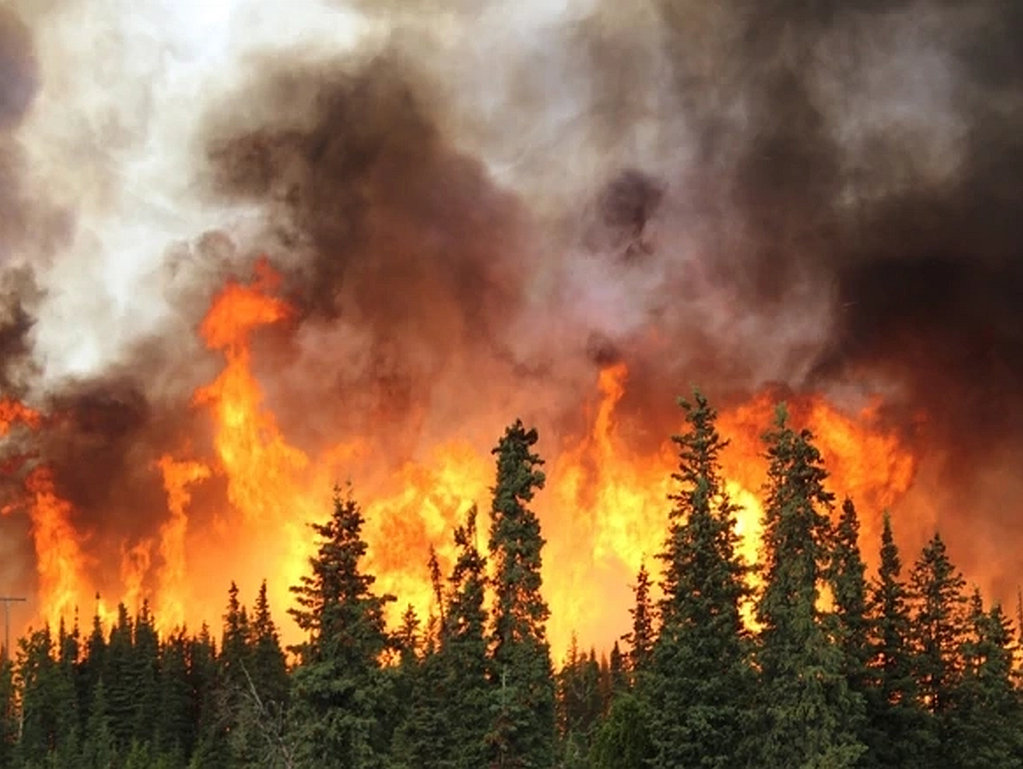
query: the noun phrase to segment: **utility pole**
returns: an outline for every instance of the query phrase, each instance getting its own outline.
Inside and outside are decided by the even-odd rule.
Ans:
[[[3,602],[4,606],[5,630],[5,643],[3,649],[3,660],[8,660],[11,658],[10,651],[10,604],[13,602],[24,602],[28,599],[22,597],[0,596],[0,602]]]

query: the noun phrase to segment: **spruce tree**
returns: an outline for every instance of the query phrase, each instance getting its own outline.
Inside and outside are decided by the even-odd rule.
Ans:
[[[830,618],[835,642],[842,656],[842,665],[850,691],[859,697],[866,706],[870,684],[868,665],[870,656],[866,569],[859,546],[859,521],[854,503],[847,497],[843,503],[837,525],[834,530],[831,545],[829,580],[834,608]],[[872,765],[875,761],[869,756],[868,727],[865,710],[859,714],[855,726],[858,737],[868,748],[868,752],[862,757],[861,765]]]
[[[78,719],[74,686],[57,660],[52,636],[47,626],[19,641],[17,676],[20,685],[22,701],[21,712],[22,716],[21,733],[17,751],[23,764],[41,764],[60,751],[67,739],[78,732]]]
[[[492,722],[488,737],[491,764],[504,767],[550,767],[554,762],[555,719],[553,675],[546,632],[549,609],[541,594],[541,553],[544,542],[538,517],[527,505],[544,485],[545,476],[539,468],[544,462],[531,450],[539,438],[535,429],[526,430],[520,420],[508,428],[493,452],[497,457],[497,477],[493,492],[489,551],[494,567],[494,596],[491,673],[493,685]]]
[[[747,590],[744,583],[746,568],[738,556],[735,529],[736,508],[728,498],[721,475],[720,454],[727,444],[716,431],[716,414],[700,391],[694,391],[692,402],[679,398],[687,429],[672,439],[678,450],[678,468],[671,476],[678,487],[669,497],[672,503],[665,547],[659,558],[664,562],[663,598],[660,605],[661,629],[652,652],[652,666],[640,689],[650,700],[650,735],[656,751],[650,765],[656,767],[694,766],[711,767],[733,767],[742,764],[743,738],[748,733],[752,674],[748,659],[748,646],[740,611]]]
[[[186,757],[192,750],[195,740],[194,724],[191,715],[191,688],[188,676],[187,641],[184,630],[180,630],[160,644],[159,702],[155,744],[160,754]]]
[[[251,667],[251,679],[264,708],[272,714],[280,714],[287,705],[290,684],[286,659],[276,624],[271,615],[267,593],[267,582],[263,580],[258,591],[252,614],[250,625]]]
[[[650,593],[652,584],[645,564],[641,564],[636,577],[636,583],[633,589],[634,603],[630,610],[632,621],[632,631],[621,638],[629,645],[628,660],[634,682],[648,666],[652,653],[656,635],[654,625],[655,613]]]
[[[600,675],[600,668],[593,650],[587,654],[579,652],[576,639],[573,635],[567,658],[556,676],[557,720],[560,739],[559,766],[568,769],[572,767],[588,767],[591,742],[602,715],[603,709]]]
[[[445,704],[445,720],[451,725],[450,766],[462,769],[485,766],[487,752],[486,740],[490,725],[490,710],[492,689],[488,680],[488,666],[486,628],[488,616],[484,607],[486,584],[486,559],[479,551],[477,543],[477,510],[474,505],[468,513],[464,523],[456,528],[454,534],[457,556],[450,576],[441,627],[439,656],[444,678],[443,686],[448,698]]]
[[[959,683],[963,670],[962,645],[966,639],[965,580],[952,563],[940,535],[936,533],[925,546],[910,575],[912,615],[912,640],[914,652],[914,669],[919,698],[925,709],[937,717],[939,730],[942,728],[945,715],[951,704],[952,693]],[[944,748],[936,756],[944,754]]]
[[[322,767],[357,769],[383,766],[390,744],[386,677],[381,669],[381,657],[391,644],[385,628],[384,607],[393,597],[376,595],[371,589],[376,578],[363,572],[360,564],[368,547],[361,537],[363,513],[349,491],[344,497],[339,489],[335,489],[332,516],[324,523],[311,525],[318,538],[316,555],[309,559],[310,571],[293,590],[298,606],[290,610],[299,627],[307,633],[307,639],[295,648],[301,662],[293,674],[292,709],[296,761]]]
[[[866,739],[869,748],[868,757],[875,765],[884,769],[925,769],[930,766],[930,754],[933,731],[930,727],[930,716],[919,706],[910,645],[911,622],[908,604],[908,591],[901,579],[901,560],[893,536],[890,515],[884,512],[878,575],[871,588],[869,602],[870,632],[870,656],[868,668],[871,678],[866,699],[868,721]]]
[[[1015,649],[1012,628],[998,605],[985,612],[980,594],[977,590],[971,599],[968,640],[963,645],[964,670],[962,680],[952,694],[952,704],[945,721],[948,765],[957,769],[1019,769],[1023,764],[1023,737],[1023,718],[1019,693],[1013,685],[1013,657]]]
[[[756,658],[760,669],[759,712],[762,720],[752,764],[766,769],[831,768],[854,767],[865,750],[854,729],[864,707],[861,699],[848,689],[841,654],[826,631],[818,604],[820,586],[829,566],[830,514],[833,496],[823,488],[827,473],[808,429],[797,432],[788,427],[786,409],[779,406],[774,428],[765,435],[769,464],[763,540],[763,588],[757,606],[757,620],[761,627]]]

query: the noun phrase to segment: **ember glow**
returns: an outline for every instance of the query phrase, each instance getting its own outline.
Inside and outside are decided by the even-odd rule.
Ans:
[[[665,533],[680,416],[674,400],[698,384],[719,411],[725,474],[747,560],[756,560],[765,469],[761,438],[779,401],[817,437],[836,496],[857,502],[866,559],[875,559],[882,511],[889,509],[906,559],[939,527],[961,569],[995,601],[1015,598],[1023,447],[1023,265],[1018,160],[1023,154],[1018,19],[930,0],[816,14],[798,2],[752,11],[747,3],[650,0],[625,15],[614,2],[482,3],[471,14],[423,3],[297,0],[279,8],[244,0],[185,17],[174,3],[137,3],[130,12],[16,0],[0,11],[0,583],[32,599],[13,611],[24,626],[149,602],[162,630],[219,623],[231,579],[250,600],[263,577],[287,641],[297,640],[285,612],[313,545],[308,523],[327,516],[333,487],[350,484],[366,515],[367,563],[396,618],[408,603],[429,614],[428,549],[450,566],[453,528],[477,504],[484,550],[495,442],[516,417],[538,428],[548,484],[535,500],[545,536],[544,583],[556,660],[576,631],[582,644],[605,648],[627,630],[630,586],[641,563],[655,572]],[[757,35],[780,24],[793,49],[776,51]]]

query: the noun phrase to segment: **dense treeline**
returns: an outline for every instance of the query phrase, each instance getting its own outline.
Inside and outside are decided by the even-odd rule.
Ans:
[[[860,550],[856,508],[847,498],[837,510],[811,433],[791,429],[783,407],[764,438],[769,470],[764,495],[763,545],[758,564],[745,564],[738,554],[735,518],[718,462],[726,442],[716,431],[714,411],[698,391],[683,407],[686,429],[673,439],[679,451],[657,586],[645,566],[637,574],[631,629],[606,657],[572,646],[559,671],[553,670],[545,629],[549,611],[541,592],[542,531],[530,503],[545,481],[534,432],[515,422],[494,449],[497,465],[486,551],[480,551],[475,508],[453,533],[457,556],[449,574],[429,555],[435,610],[423,620],[409,607],[396,631],[385,627],[385,608],[395,597],[374,592],[374,577],[363,570],[362,511],[351,493],[336,492],[331,518],[313,526],[318,548],[290,609],[306,640],[285,654],[262,586],[250,611],[232,584],[218,639],[207,629],[160,638],[147,604],[132,617],[123,605],[112,627],[42,629],[19,641],[16,659],[0,666],[0,767],[165,767],[302,767],[479,769],[493,767],[703,767],[826,768],[861,767],[1023,768],[1023,701],[1014,664],[1016,634],[999,606],[985,607],[978,592],[969,593],[936,534],[905,574],[886,514],[877,573],[869,577]]]

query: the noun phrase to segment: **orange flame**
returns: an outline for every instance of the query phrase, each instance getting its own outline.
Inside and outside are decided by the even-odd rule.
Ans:
[[[159,552],[163,560],[163,566],[159,575],[159,604],[155,615],[160,630],[165,632],[184,625],[186,617],[185,611],[187,578],[186,557],[186,536],[188,521],[186,510],[191,500],[189,489],[191,485],[211,477],[208,466],[192,461],[176,461],[168,455],[163,455],[158,464],[162,474],[164,487],[168,498],[169,517],[161,527]]]
[[[43,608],[42,615],[51,625],[56,626],[62,618],[69,619],[75,607],[92,592],[88,590],[82,595],[82,588],[87,584],[84,579],[84,560],[78,544],[78,535],[71,521],[72,505],[57,495],[52,474],[49,468],[39,466],[26,477],[26,488],[32,496],[30,514],[37,561],[40,603]]]
[[[215,379],[195,392],[192,403],[210,413],[214,456],[200,459],[180,450],[158,461],[167,500],[166,517],[155,539],[122,546],[120,579],[124,599],[131,609],[149,597],[163,633],[186,623],[217,622],[222,612],[229,580],[236,580],[244,593],[266,578],[285,642],[298,641],[298,631],[284,613],[291,601],[290,589],[305,573],[314,544],[307,523],[329,515],[331,485],[352,476],[366,515],[367,569],[377,577],[376,589],[399,597],[391,609],[393,621],[410,601],[423,617],[433,609],[426,562],[429,546],[435,546],[443,567],[452,561],[451,532],[471,504],[479,504],[483,536],[494,470],[488,448],[461,441],[425,445],[419,456],[383,473],[374,436],[352,436],[314,456],[288,441],[253,371],[252,334],[294,315],[290,305],[274,295],[281,279],[262,261],[252,284],[229,282],[214,299],[199,331],[208,348],[223,355],[224,367]],[[622,362],[604,367],[597,376],[593,396],[584,400],[585,432],[551,448],[551,434],[543,434],[540,453],[547,458],[548,487],[534,501],[548,543],[544,555],[544,589],[552,611],[547,630],[556,659],[568,648],[573,634],[605,649],[627,629],[632,598],[629,586],[642,561],[656,573],[655,556],[663,547],[678,452],[668,436],[678,425],[665,425],[665,440],[652,451],[637,451],[630,431],[637,426],[619,411],[627,392],[629,369]],[[885,430],[874,407],[849,415],[818,396],[798,396],[789,403],[793,424],[813,429],[829,470],[831,489],[856,499],[864,522],[864,537],[877,535],[882,508],[896,504],[913,482],[917,463],[895,433]],[[30,508],[39,566],[40,596],[50,622],[68,614],[78,601],[91,599],[70,504],[57,496],[51,472],[41,467],[29,476]],[[757,557],[761,512],[759,497],[766,473],[761,436],[771,423],[775,399],[766,391],[745,404],[722,412],[717,428],[731,442],[721,456],[727,492],[740,507],[737,524],[743,556],[752,563]],[[12,401],[0,399],[0,437],[16,422],[39,426],[39,415]],[[222,482],[226,491],[226,509],[194,509],[193,492],[204,484]],[[191,524],[201,512],[202,525]]]

